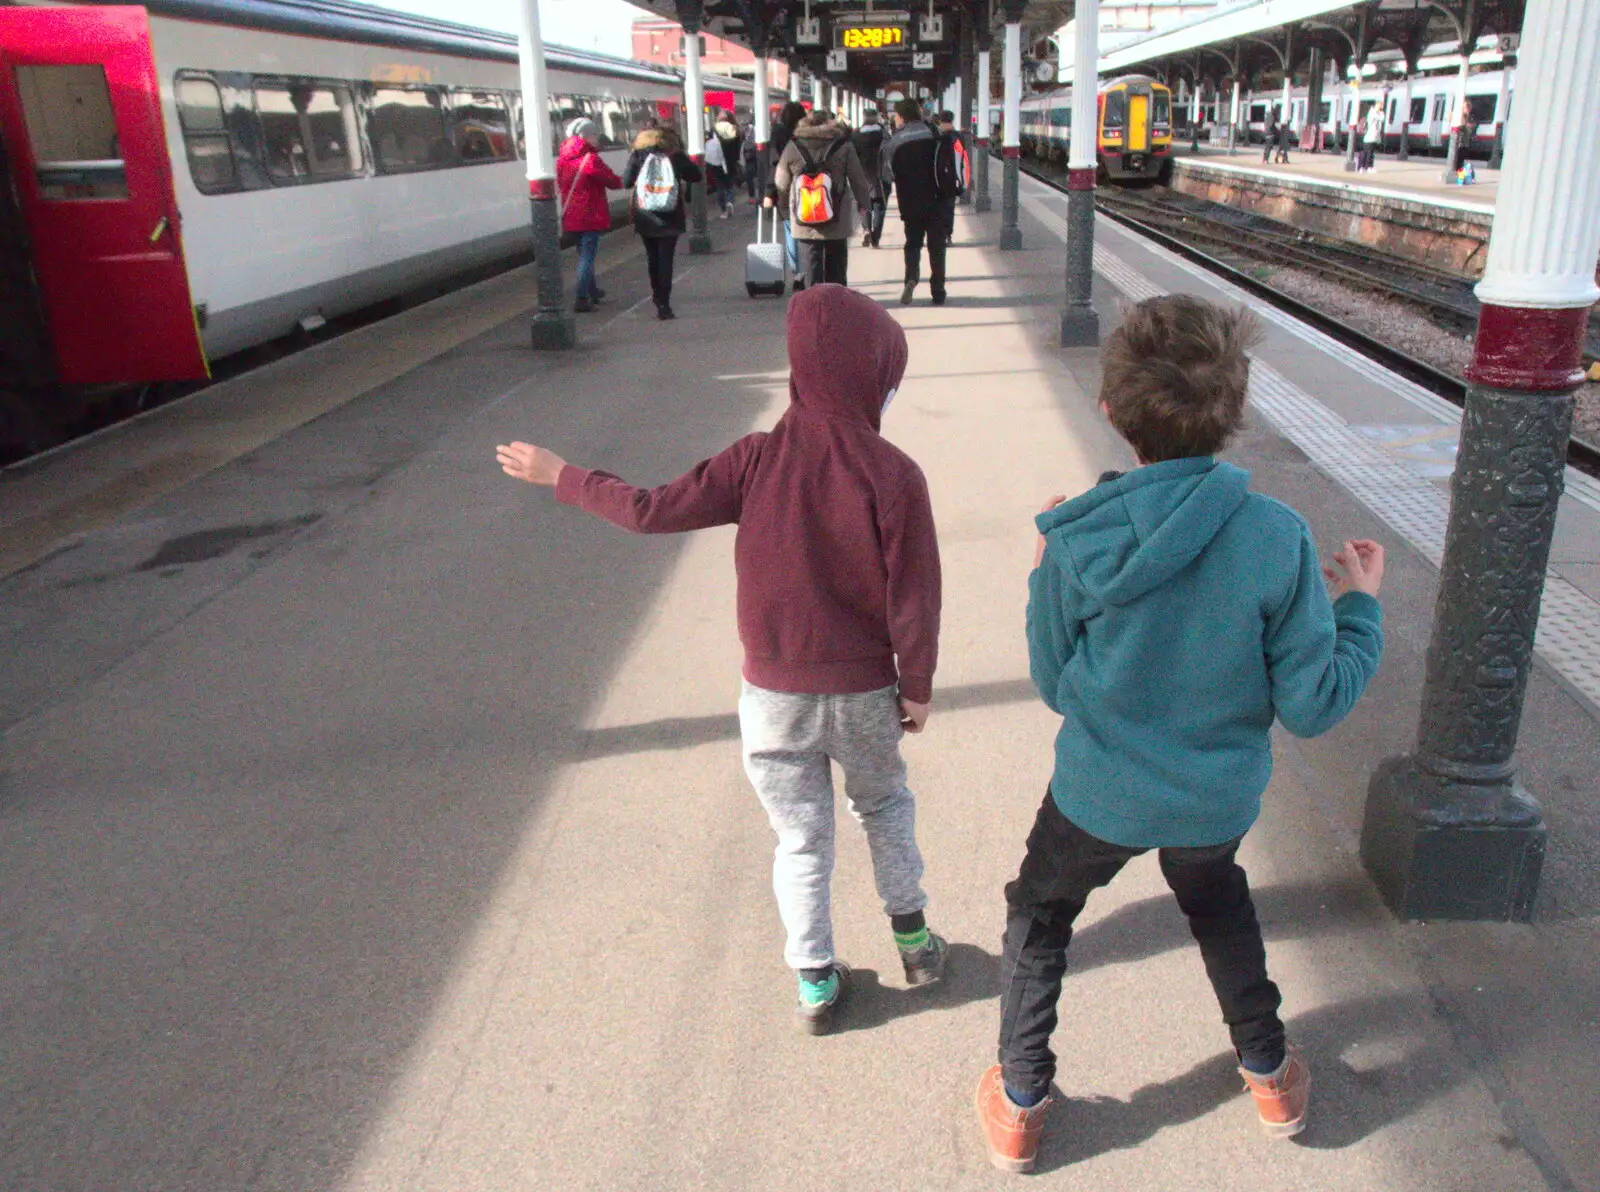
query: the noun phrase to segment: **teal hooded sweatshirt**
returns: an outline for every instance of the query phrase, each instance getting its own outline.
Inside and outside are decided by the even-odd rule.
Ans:
[[[1075,825],[1106,841],[1130,847],[1194,847],[1219,844],[1243,835],[1256,820],[1271,770],[1270,730],[1275,718],[1298,737],[1321,735],[1346,716],[1378,668],[1382,649],[1381,610],[1375,597],[1350,592],[1331,604],[1309,527],[1289,506],[1250,491],[1248,473],[1210,458],[1185,458],[1145,466],[1114,478],[1036,518],[1047,545],[1041,565],[1031,574],[1027,618],[1031,676],[1045,702],[1061,716],[1052,789],[1058,807]]]

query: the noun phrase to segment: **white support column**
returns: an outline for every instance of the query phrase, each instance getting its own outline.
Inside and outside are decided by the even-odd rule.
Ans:
[[[1241,102],[1241,82],[1236,76],[1232,81],[1231,100],[1229,114],[1228,139],[1228,150],[1230,155],[1236,154],[1236,136],[1239,123]]]
[[[1062,310],[1059,341],[1062,347],[1094,346],[1099,343],[1099,318],[1092,304],[1094,223],[1094,193],[1097,163],[1098,0],[1077,0],[1074,35],[1074,75],[1068,153],[1068,236],[1066,248],[1065,303]]]
[[[1292,85],[1292,75],[1286,68],[1281,94],[1282,122],[1289,125],[1293,132],[1293,108]]]
[[[955,116],[955,126],[965,139],[966,133],[964,115],[964,89],[965,79],[959,74],[952,86],[952,102],[949,109]]]
[[[526,166],[536,267],[537,305],[531,324],[532,346],[537,350],[570,349],[576,342],[576,320],[564,301],[560,243],[560,217],[555,184],[555,156],[551,132],[545,55],[542,41],[538,0],[523,0],[519,5],[518,50],[523,105]]]
[[[1354,63],[1351,68],[1354,73],[1348,82],[1349,108],[1346,121],[1347,142],[1345,160],[1345,168],[1351,171],[1355,169],[1356,155],[1359,151],[1359,138],[1355,130],[1360,117],[1361,101],[1360,91],[1361,67],[1359,63]]]
[[[685,131],[686,149],[692,160],[703,169],[706,138],[704,93],[700,54],[700,37],[697,30],[684,35],[685,79]],[[712,247],[706,221],[706,186],[694,186],[693,217],[689,245],[692,254],[708,254]]]
[[[1020,122],[1021,82],[1021,21],[1007,21],[1005,29],[1003,93],[1004,111],[1003,146],[1004,162],[1002,193],[1002,223],[999,246],[1002,250],[1016,250],[1022,247],[1019,216]]]
[[[1596,154],[1594,115],[1600,108],[1600,0],[1542,0],[1528,5],[1521,33],[1522,95],[1512,114],[1483,279],[1475,289],[1481,305],[1468,381],[1415,751],[1382,763],[1369,784],[1360,853],[1387,904],[1404,920],[1530,920],[1534,910],[1548,834],[1538,802],[1521,782],[1516,752],[1567,461],[1574,389],[1580,384],[1589,309],[1596,299],[1595,262],[1600,250],[1600,154]]]
[[[1400,98],[1400,105],[1398,113],[1399,140],[1397,154],[1399,160],[1407,160],[1409,156],[1409,136],[1410,114],[1412,102],[1412,81],[1409,69],[1401,81]]]
[[[1445,166],[1442,177],[1447,184],[1454,179],[1455,160],[1459,152],[1463,160],[1473,131],[1461,111],[1465,105],[1467,84],[1470,73],[1469,55],[1472,47],[1464,42],[1461,46],[1457,79],[1451,105],[1447,110],[1451,130]]]
[[[753,80],[753,122],[756,147],[758,179],[756,179],[758,200],[763,195],[770,176],[768,144],[770,140],[770,120],[769,63],[765,57],[758,56],[755,61],[755,68]]]
[[[992,209],[989,188],[991,123],[990,104],[992,86],[991,73],[991,52],[984,48],[978,52],[977,77],[975,151],[974,169],[975,173],[974,209],[978,214],[987,212]]]
[[[811,81],[811,100],[814,110],[825,107],[823,96],[823,82],[820,77],[812,76]]]
[[[1490,168],[1498,169],[1503,168],[1504,144],[1505,131],[1510,97],[1510,87],[1514,71],[1508,62],[1503,61],[1499,79],[1494,117],[1494,146],[1491,152],[1491,159],[1488,164]]]

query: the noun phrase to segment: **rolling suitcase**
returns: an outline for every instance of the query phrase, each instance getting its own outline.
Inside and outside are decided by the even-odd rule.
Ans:
[[[771,209],[771,237],[766,232],[768,208],[762,207],[758,209],[757,241],[747,246],[746,267],[746,290],[751,297],[763,295],[783,296],[787,287],[787,257],[785,245],[778,231],[779,222],[776,208]]]

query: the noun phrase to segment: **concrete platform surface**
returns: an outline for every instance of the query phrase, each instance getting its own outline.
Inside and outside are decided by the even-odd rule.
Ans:
[[[1387,194],[1413,200],[1420,197],[1436,205],[1492,214],[1497,198],[1499,171],[1487,169],[1482,161],[1473,161],[1477,181],[1467,187],[1443,182],[1444,159],[1413,155],[1404,163],[1391,155],[1379,155],[1370,174],[1345,171],[1343,154],[1335,149],[1316,153],[1291,148],[1289,165],[1262,164],[1262,146],[1239,145],[1237,154],[1229,155],[1226,149],[1203,144],[1198,153],[1192,153],[1186,144],[1176,148],[1174,156],[1179,164],[1187,160],[1232,167],[1268,175],[1298,177],[1382,195]]]
[[[858,831],[843,811],[834,907],[842,952],[858,969],[857,997],[835,1037],[797,1036],[769,881],[771,836],[738,764],[731,532],[632,539],[499,475],[493,445],[520,436],[642,482],[666,479],[779,412],[787,396],[781,301],[745,298],[740,247],[754,220],[715,226],[718,254],[682,257],[675,324],[642,316],[643,270],[612,237],[611,313],[586,318],[577,352],[536,358],[526,349],[526,298],[479,290],[440,310],[470,321],[502,301],[507,318],[453,337],[413,311],[437,348],[382,375],[330,343],[322,368],[353,370],[339,400],[53,541],[6,580],[0,806],[0,1189],[43,1190],[993,1189],[1017,1184],[984,1163],[970,1093],[993,1052],[1002,897],[1050,769],[1053,720],[1029,686],[1021,622],[1036,507],[1130,458],[1095,412],[1096,353],[1052,346],[1061,282],[1060,207],[1029,186],[1022,253],[997,252],[998,214],[959,216],[948,306],[891,307],[910,334],[911,365],[886,431],[924,464],[934,497],[947,582],[943,656],[929,733],[907,743],[935,925],[955,942],[949,984],[930,993],[905,990]],[[1075,1189],[1563,1192],[1600,1186],[1596,963],[1600,956],[1600,735],[1581,689],[1548,660],[1531,684],[1523,762],[1552,819],[1552,857],[1536,926],[1396,927],[1353,856],[1366,772],[1409,742],[1436,575],[1428,556],[1274,423],[1298,385],[1338,401],[1345,427],[1431,418],[1369,373],[1273,323],[1259,375],[1280,377],[1233,454],[1266,490],[1306,511],[1322,544],[1365,533],[1390,546],[1389,653],[1374,691],[1347,725],[1317,742],[1277,741],[1277,774],[1245,853],[1291,1029],[1317,1073],[1313,1124],[1296,1144],[1260,1137],[1187,929],[1148,858],[1089,903],[1062,1003],[1060,1092],[1036,1184]],[[1096,299],[1108,326],[1138,286],[1204,288],[1165,258],[1106,232]],[[893,220],[882,251],[851,251],[852,282],[888,303],[899,291],[899,228]]]

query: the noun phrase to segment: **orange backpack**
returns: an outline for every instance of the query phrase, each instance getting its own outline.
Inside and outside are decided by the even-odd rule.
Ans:
[[[826,167],[829,159],[846,141],[841,137],[829,144],[820,161],[814,159],[798,139],[793,142],[802,159],[802,169],[791,189],[791,222],[809,226],[823,225],[833,221],[837,213],[833,192],[833,180]]]

